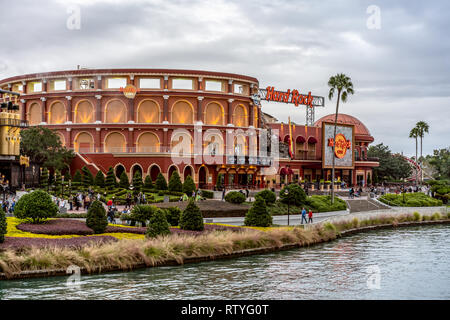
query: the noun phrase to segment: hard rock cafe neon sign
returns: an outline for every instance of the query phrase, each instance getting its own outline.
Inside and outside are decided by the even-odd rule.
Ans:
[[[291,103],[296,106],[301,105],[306,105],[312,108],[314,98],[311,94],[311,92],[308,93],[308,95],[300,94],[298,90],[295,89],[291,91],[289,88],[287,92],[277,91],[272,87],[269,86],[265,89],[267,90],[266,99],[268,101],[280,102]]]
[[[123,92],[125,97],[130,99],[134,99],[136,95],[140,90],[133,85],[130,84],[125,87],[126,88],[120,87],[120,92]]]
[[[334,139],[329,137],[328,142],[328,146],[331,147],[335,146],[334,150],[335,156],[340,159],[344,158],[348,149],[351,149],[351,141],[346,139],[344,135],[342,134],[337,134]]]

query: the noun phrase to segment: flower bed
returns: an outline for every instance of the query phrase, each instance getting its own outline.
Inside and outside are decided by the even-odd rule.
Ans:
[[[79,248],[83,247],[89,244],[99,245],[103,243],[117,241],[119,240],[114,237],[110,236],[101,236],[89,237],[84,237],[62,238],[57,239],[41,238],[11,237],[5,237],[5,242],[0,243],[0,250],[11,249],[20,249],[26,247],[58,247]]]

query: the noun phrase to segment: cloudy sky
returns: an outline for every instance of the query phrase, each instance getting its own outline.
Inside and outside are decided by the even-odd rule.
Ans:
[[[415,154],[415,141],[408,138],[410,129],[421,119],[430,125],[430,131],[424,140],[424,154],[432,153],[433,149],[450,147],[450,38],[449,1],[337,1],[239,0],[235,1],[215,0],[200,1],[168,0],[102,0],[52,1],[18,0],[8,2],[0,12],[0,26],[2,33],[0,56],[0,78],[28,73],[75,69],[79,65],[90,68],[178,68],[229,72],[253,76],[259,79],[261,88],[270,85],[283,90],[292,89],[324,96],[328,95],[327,83],[330,76],[342,72],[351,77],[356,92],[345,104],[341,104],[340,111],[355,116],[365,123],[375,138],[375,142],[389,145],[391,150],[409,155]],[[301,124],[305,122],[305,108],[283,104],[265,103],[262,110],[285,122],[290,115],[291,120]],[[317,108],[316,118],[334,112],[336,101],[327,99],[325,108]]]

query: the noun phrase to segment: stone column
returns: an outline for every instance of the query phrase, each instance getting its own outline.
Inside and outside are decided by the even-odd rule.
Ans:
[[[73,144],[72,133],[71,128],[66,128],[66,130],[68,133],[68,141],[67,140],[66,144],[68,143],[68,147],[71,148],[75,147],[74,146]]]
[[[96,128],[96,134],[94,144],[94,151],[100,153],[104,151],[102,150],[101,149],[102,145],[101,144],[101,128],[97,127]]]
[[[232,106],[234,99],[228,99],[228,113],[227,122],[228,124],[232,124]]]
[[[66,111],[68,115],[67,117],[67,121],[71,123],[73,122],[73,118],[72,105],[72,98],[73,97],[69,96],[64,97],[67,99],[67,107]]]
[[[204,98],[205,97],[199,96],[198,98],[197,96],[198,101],[197,110],[197,121],[203,122],[203,110],[202,101]]]
[[[134,99],[128,99],[128,121],[129,123],[133,123],[135,122],[134,117]]]
[[[134,76],[135,75],[130,75],[130,83],[131,85],[135,85]]]
[[[20,102],[22,103],[21,118],[23,120],[27,120],[26,113],[26,101],[25,99],[21,99]]]
[[[229,79],[231,80],[228,80],[228,93],[231,94],[233,93],[233,80]]]
[[[42,82],[42,93],[46,93],[47,91],[47,79],[43,79]]]
[[[255,128],[254,117],[254,108],[253,103],[249,103],[249,117],[250,117],[249,121],[249,125],[254,126]]]
[[[204,78],[200,77],[198,79],[198,91],[202,91],[204,90],[203,85],[203,79]]]
[[[127,152],[130,153],[134,153],[137,152],[133,149],[134,145],[134,128],[127,128],[129,129],[127,143]]]
[[[96,109],[96,123],[101,123],[102,121],[102,96],[100,95],[95,95],[96,100],[97,98]]]
[[[169,95],[163,95],[164,100],[163,113],[163,122],[166,121],[168,121],[168,107],[169,109],[168,103]]]
[[[26,81],[22,81],[23,90],[23,94],[27,94],[27,82]]]
[[[97,83],[96,88],[97,86],[97,91],[101,91],[102,89],[102,76],[97,76]]]
[[[164,91],[168,91],[168,76],[164,76],[164,84],[163,89]]]
[[[167,153],[168,151],[169,146],[168,139],[168,128],[163,128],[163,148],[162,152],[163,152]]]
[[[42,109],[41,107],[42,113],[42,117],[41,119],[43,124],[46,124],[47,122],[47,102],[46,104],[47,99],[45,97],[41,97],[40,99],[42,102]]]
[[[72,91],[73,85],[72,81],[72,77],[70,77],[67,79],[67,83],[66,90],[68,91]]]

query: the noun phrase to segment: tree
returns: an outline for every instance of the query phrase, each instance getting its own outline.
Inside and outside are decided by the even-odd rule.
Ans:
[[[89,208],[87,213],[86,220],[86,225],[93,230],[95,234],[103,233],[105,231],[108,224],[106,213],[106,211],[101,202],[97,200],[95,200]]]
[[[368,157],[374,157],[379,159],[379,167],[375,167],[372,169],[373,173],[373,182],[377,183],[381,182],[385,180],[398,180],[409,177],[412,172],[412,170],[409,164],[402,156],[398,155],[393,155],[390,150],[388,146],[386,146],[382,143],[374,146],[370,146],[368,150]]]
[[[6,215],[1,206],[0,209],[0,243],[3,243],[5,239],[5,236],[7,232],[7,224]]]
[[[191,198],[185,210],[181,214],[179,223],[180,229],[187,230],[200,231],[204,230],[203,217],[199,208],[195,203],[193,199]]]
[[[182,192],[182,183],[179,175],[177,171],[175,170],[172,174],[169,180],[168,189],[170,191]]]
[[[296,184],[289,184],[282,188],[280,192],[280,198],[282,202],[287,204],[299,206],[304,205],[306,202],[307,197],[302,187]],[[288,191],[287,193],[286,195],[286,191]]]
[[[165,214],[163,210],[158,208],[155,213],[154,213],[150,219],[146,234],[147,237],[151,237],[153,238],[162,235],[167,235],[171,233],[170,231],[170,227]]]
[[[161,171],[158,175],[155,183],[157,191],[158,190],[167,190],[167,183],[165,177],[162,175]]]
[[[413,127],[415,128],[411,129],[409,136],[409,138],[414,138],[415,140],[416,152],[415,157],[415,161],[418,162],[418,145],[419,129],[417,127]],[[416,173],[416,185],[418,181],[417,182],[418,177]]]
[[[334,133],[333,138],[336,137],[336,129],[338,116],[339,104],[340,99],[345,103],[349,94],[354,94],[353,85],[350,78],[344,74],[341,73],[331,77],[328,82],[328,86],[330,87],[329,96],[329,100],[333,100],[332,99],[337,89],[337,98],[335,118],[334,129]],[[335,170],[335,155],[334,151],[335,147],[333,144],[332,170],[332,176],[331,203],[334,204],[334,192]]]
[[[100,170],[99,169],[95,177],[94,182],[94,183],[97,187],[104,188],[105,184],[105,178],[103,172]]]
[[[196,188],[196,186],[191,176],[189,175],[188,175],[185,180],[182,187],[182,192],[187,194],[188,196],[192,196],[192,195]]]
[[[36,191],[23,195],[18,201],[15,206],[14,213],[17,218],[22,219],[30,219],[34,224],[44,221],[49,218],[55,217],[58,212],[58,208],[52,200],[50,195],[46,192],[41,190],[36,190]]]
[[[29,157],[30,161],[38,164],[43,167],[52,168],[62,170],[68,166],[69,166],[72,160],[75,156],[74,152],[63,146],[57,133],[53,130],[39,126],[21,130],[21,140],[20,144],[21,154]]]
[[[276,201],[276,194],[272,191],[268,189],[266,189],[257,193],[256,196],[260,196],[264,199],[266,204],[268,205],[270,204],[274,204]]]
[[[82,171],[82,184],[86,189],[94,184],[94,178],[90,170],[85,166],[83,166]]]
[[[426,122],[422,121],[420,121],[416,123],[416,127],[418,132],[418,136],[420,137],[420,163],[421,169],[423,164],[422,147],[422,141],[425,134],[429,132],[429,126]],[[421,182],[423,179],[423,175],[421,178]],[[422,171],[423,173],[423,170]]]
[[[140,192],[142,189],[142,187],[143,185],[141,172],[138,170],[137,170],[134,175],[133,180],[133,185],[134,189],[136,192]]]
[[[113,168],[111,167],[109,167],[106,178],[105,183],[106,188],[109,190],[110,190],[116,187],[116,179]]]
[[[267,227],[271,226],[273,221],[272,217],[267,208],[266,202],[260,195],[256,195],[255,200],[252,205],[252,206],[248,211],[245,217],[244,223],[246,226]]]
[[[224,182],[224,176],[221,172],[219,175],[218,173],[216,184],[216,188],[217,190],[221,190],[223,186]]]
[[[61,194],[62,192],[62,181],[61,172],[59,170],[55,170],[55,182],[54,180],[55,189],[57,194]]]
[[[72,184],[75,186],[80,186],[82,181],[82,175],[80,171],[80,170],[77,169],[73,177]]]
[[[42,170],[42,171],[40,179],[40,185],[42,189],[44,189],[48,190],[49,180],[49,173],[47,168],[45,166]]]
[[[150,175],[148,175],[145,177],[144,184],[144,188],[148,189],[152,189],[154,188],[152,180]]]
[[[444,149],[434,150],[432,156],[428,156],[426,157],[429,163],[433,168],[436,172],[433,177],[441,180],[450,179],[450,147]]]
[[[120,176],[119,182],[119,186],[122,188],[127,189],[129,188],[129,180],[127,175],[125,171],[123,171]]]

